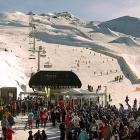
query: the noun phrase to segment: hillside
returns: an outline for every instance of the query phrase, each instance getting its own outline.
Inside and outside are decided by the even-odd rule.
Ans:
[[[133,38],[127,37],[120,37],[108,43],[117,43],[124,44],[128,46],[136,46],[140,47],[140,45],[136,43],[136,42]]]
[[[127,43],[122,47],[122,43],[107,43],[120,38],[129,36],[107,29],[96,27],[99,25],[87,24],[82,20],[77,18],[69,13],[56,13],[52,14],[34,15],[33,18],[33,22],[36,27],[36,50],[41,45],[46,53],[42,55],[40,65],[41,63],[41,70],[72,70],[78,75],[82,82],[82,89],[87,89],[87,85],[92,85],[95,92],[99,84],[103,86],[100,92],[104,92],[105,88],[104,86],[107,86],[108,93],[110,93],[112,97],[114,104],[118,105],[119,102],[123,102],[126,95],[129,95],[132,104],[134,98],[136,97],[140,100],[140,92],[136,92],[135,89],[136,87],[140,86],[140,84],[133,84],[130,78],[126,76],[127,70],[122,71],[122,66],[114,56],[115,55],[124,57],[127,61],[130,67],[137,76],[139,76],[139,66],[140,58],[138,54],[140,53],[140,48],[133,44],[133,47],[130,47]],[[16,86],[18,89],[18,94],[22,89],[22,85],[26,85],[28,91],[32,91],[28,86],[28,82],[32,72],[37,72],[37,53],[33,53],[31,50],[33,49],[32,38],[29,38],[29,33],[31,30],[29,26],[29,15],[23,14],[25,13],[16,12],[14,13],[1,13],[0,16],[0,65],[1,66],[0,73],[0,86]],[[124,75],[124,78],[121,82],[115,81],[115,77],[120,75]],[[45,68],[44,65],[49,63],[53,66],[50,68]],[[140,43],[139,37],[136,42]]]
[[[105,27],[111,29],[111,30],[126,34],[127,35],[131,35],[135,37],[140,37],[140,19],[133,17],[127,16],[123,16],[125,17],[122,17],[115,19],[109,21],[103,22],[100,24],[98,25],[101,27]]]

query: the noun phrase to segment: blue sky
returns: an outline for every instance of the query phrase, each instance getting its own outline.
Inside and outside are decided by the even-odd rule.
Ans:
[[[39,13],[57,12],[68,11],[80,18],[87,20],[94,20],[103,21],[118,17],[126,15],[138,17],[140,18],[140,0],[0,0],[0,12],[11,12],[16,11],[27,12],[32,11],[38,14]]]

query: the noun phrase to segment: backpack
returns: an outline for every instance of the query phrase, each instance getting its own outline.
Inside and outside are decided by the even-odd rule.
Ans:
[[[13,116],[9,115],[7,119],[7,120],[9,124],[9,126],[13,126],[15,123]]]

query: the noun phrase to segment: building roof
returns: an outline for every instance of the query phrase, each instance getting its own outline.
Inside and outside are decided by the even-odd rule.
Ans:
[[[70,71],[40,71],[31,76],[30,80],[29,81],[29,87],[32,88],[42,88],[44,87],[57,89],[60,88],[81,88],[82,84],[80,80],[76,74],[74,72]]]

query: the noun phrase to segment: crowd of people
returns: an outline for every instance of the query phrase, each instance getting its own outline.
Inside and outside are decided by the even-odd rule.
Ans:
[[[105,107],[98,106],[94,106],[90,107],[84,106],[82,109],[78,108],[74,110],[68,110],[65,117],[65,121],[63,121],[60,125],[61,138],[59,139],[64,140],[65,138],[68,140],[140,140],[140,106],[137,110],[137,108],[131,108],[129,104],[128,109],[124,109],[123,105],[121,103],[119,109],[114,106],[109,105]],[[135,104],[134,107],[136,107]]]
[[[104,107],[100,105],[95,105],[88,106],[87,104],[83,104],[82,107],[77,103],[76,107],[70,102],[64,102],[62,99],[57,103],[51,105],[47,108],[41,104],[37,102],[37,103],[31,100],[31,107],[27,106],[29,112],[23,111],[23,113],[27,112],[27,116],[28,120],[26,125],[25,123],[25,130],[29,129],[29,135],[28,140],[47,140],[47,135],[43,129],[42,134],[39,129],[34,135],[31,129],[35,128],[37,129],[41,128],[45,128],[48,122],[52,122],[52,126],[54,127],[59,125],[60,133],[60,140],[140,140],[140,107],[137,107],[137,101],[135,98],[133,107],[130,106],[128,97],[126,97],[125,101],[128,107],[126,110],[121,103],[119,108],[112,106],[108,104]],[[3,133],[5,140],[12,140],[12,134],[15,132],[11,129],[14,124],[14,120],[11,114],[16,115],[18,112],[17,108],[12,107],[11,113],[6,107],[4,110],[3,115],[1,123]],[[12,104],[15,106],[15,103]]]
[[[27,133],[29,133],[28,139],[26,140],[47,140],[48,138],[47,139],[47,135],[45,131],[46,130],[42,130],[42,133],[41,134],[39,129],[33,136],[33,132],[31,130]]]
[[[117,81],[121,82],[123,79],[123,75],[119,75],[121,76],[116,76],[115,79],[115,81]]]
[[[1,122],[2,129],[3,139],[6,140],[12,140],[12,134],[15,133],[12,129],[12,126],[15,124],[14,119],[10,112],[5,108],[3,112],[3,114]]]
[[[28,129],[26,128],[32,129],[33,127],[32,123],[33,124],[32,120],[35,120],[36,124],[36,128],[39,128],[39,124],[40,122],[42,126],[44,122],[45,125],[46,117],[43,121],[44,112],[42,110],[43,107],[45,107],[45,105],[44,101],[42,97],[31,97],[27,96],[29,97],[22,99],[24,100],[17,99],[19,100],[12,100],[10,105],[10,103],[0,102],[0,117],[2,129],[2,134],[3,140],[12,140],[12,135],[15,133],[12,128],[16,123],[14,119],[14,117],[18,116],[20,114],[21,116],[21,114],[25,116],[27,115],[28,119],[27,124],[26,122],[24,130]],[[40,112],[38,120],[37,117],[38,113],[37,115],[38,110]],[[42,138],[41,140],[47,140],[43,138]],[[37,140],[39,140],[38,139],[34,139]],[[38,123],[36,122],[39,121]],[[44,132],[43,133],[45,136]],[[35,134],[34,137],[35,138]],[[41,119],[41,122],[40,121]]]
[[[44,102],[44,97],[39,96],[31,97],[28,96],[26,97],[22,100],[19,98],[16,100],[9,101],[8,103],[6,102],[0,102],[0,119],[2,116],[2,112],[3,112],[5,108],[11,113],[11,115],[15,117],[17,115],[21,113],[23,114],[23,115],[28,113],[33,110],[37,110],[42,107],[44,107],[45,101]]]
[[[94,91],[93,87],[94,86],[88,85],[87,87],[89,92],[93,92]],[[95,91],[97,93],[102,89],[102,85],[98,85],[96,90]]]

